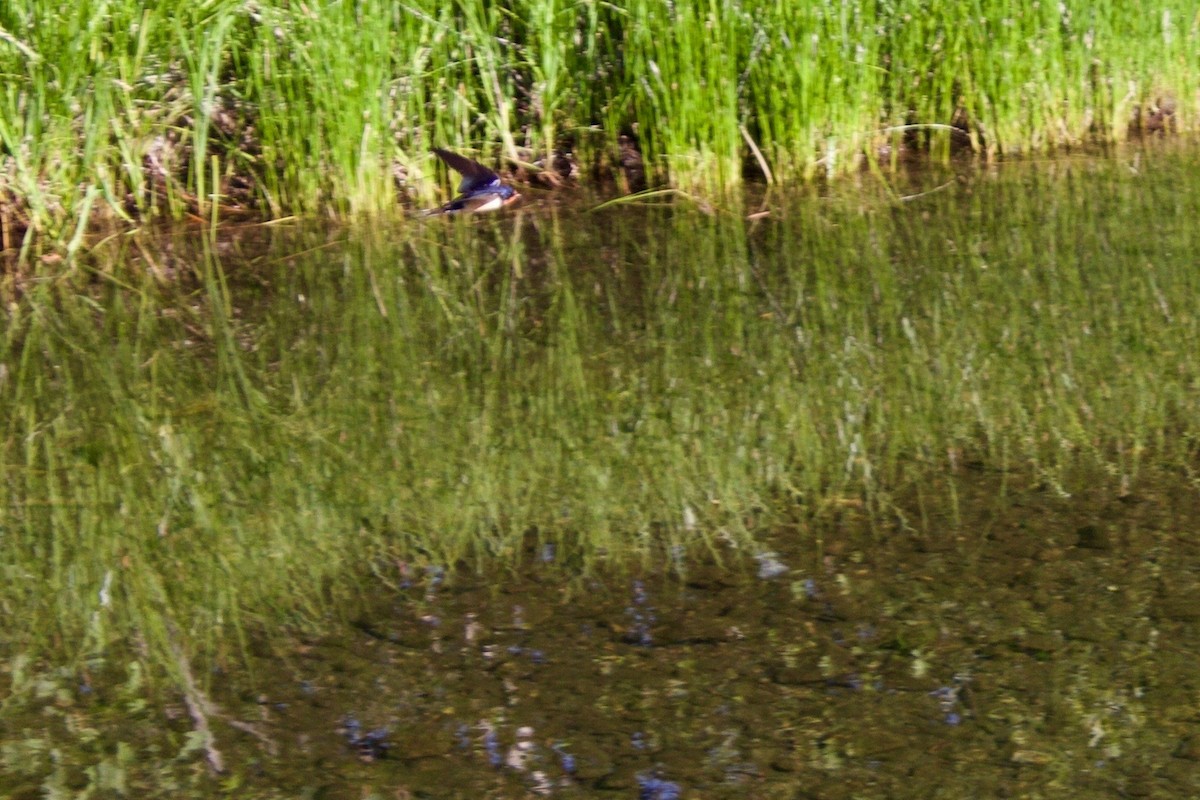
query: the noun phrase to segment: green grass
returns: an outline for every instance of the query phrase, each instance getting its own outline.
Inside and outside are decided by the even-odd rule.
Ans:
[[[538,541],[557,542],[564,570],[581,573],[623,564],[672,565],[681,552],[739,558],[788,520],[815,518],[848,499],[885,514],[893,495],[974,465],[1004,479],[1032,480],[1068,493],[1077,474],[1106,475],[1115,492],[1135,489],[1146,473],[1195,487],[1200,428],[1195,218],[1200,212],[1195,170],[1179,160],[1132,177],[1121,164],[1072,166],[1056,179],[1028,170],[935,194],[893,210],[872,200],[775,199],[769,219],[747,224],[739,214],[619,206],[588,214],[562,212],[396,229],[381,227],[331,241],[326,233],[257,228],[214,249],[206,240],[112,241],[61,279],[28,282],[4,329],[0,376],[0,510],[2,651],[71,662],[127,641],[170,670],[176,648],[234,661],[247,632],[319,627],[331,614],[347,614],[400,579],[398,565],[517,565]],[[128,267],[145,256],[182,273],[167,285]]]
[[[397,4],[210,1],[183,8],[167,2],[13,0],[0,8],[0,204],[5,210],[5,244],[19,246],[28,230],[57,242],[70,239],[84,213],[101,220],[205,212],[212,203],[248,205],[275,216],[292,213],[346,215],[391,208],[399,198],[423,204],[439,193],[429,146],[439,144],[541,165],[552,150],[571,151],[584,165],[611,164],[618,134],[635,132],[656,181],[715,197],[766,166],[774,179],[789,180],[852,171],[883,144],[905,139],[896,126],[965,124],[976,149],[992,154],[1037,151],[1081,142],[1122,139],[1134,117],[1174,97],[1180,129],[1193,129],[1200,60],[1200,24],[1187,0],[1161,0],[1146,8],[1117,3],[953,3],[936,0],[834,3],[528,0],[507,4],[421,0]],[[946,155],[951,134],[934,126],[908,137],[908,146]]]

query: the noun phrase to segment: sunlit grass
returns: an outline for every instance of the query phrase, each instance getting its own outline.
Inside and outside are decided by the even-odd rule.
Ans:
[[[905,145],[946,156],[954,136],[988,154],[1023,152],[1088,141],[1121,139],[1137,116],[1170,106],[1180,130],[1192,127],[1200,45],[1193,6],[1184,0],[1160,0],[1149,7],[1112,3],[852,3],[700,2],[525,0],[511,4],[414,2],[396,4],[207,2],[185,8],[165,2],[12,0],[0,8],[0,203],[6,203],[6,239],[42,234],[57,242],[69,239],[81,213],[103,218],[202,212],[212,203],[250,205],[275,216],[297,212],[348,215],[391,208],[400,200],[427,203],[436,192],[428,149],[434,143],[544,166],[551,151],[571,152],[584,166],[612,162],[618,135],[634,133],[655,181],[713,197],[740,184],[746,171],[785,180],[854,171],[884,143],[901,144],[897,125],[925,124]],[[968,132],[955,135],[938,126],[952,123]]]

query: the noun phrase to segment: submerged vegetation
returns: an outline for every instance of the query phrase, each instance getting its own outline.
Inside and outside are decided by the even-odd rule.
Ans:
[[[1193,128],[1200,63],[1200,21],[1190,0],[1157,0],[1150,4],[989,0],[972,4],[920,0],[792,3],[631,0],[548,0],[376,3],[219,0],[181,5],[174,2],[8,0],[0,8],[0,247],[19,247],[31,231],[78,247],[77,230],[105,219],[217,214],[241,208],[273,216],[317,211],[339,215],[390,208],[400,198],[428,200],[435,185],[430,145],[461,146],[499,154],[522,176],[557,184],[575,167],[640,176],[641,165],[679,188],[712,194],[737,185],[747,170],[772,181],[846,171],[866,159],[892,160],[913,149],[943,154],[960,145],[991,155],[1124,138],[1130,129]]]
[[[771,218],[623,206],[582,216],[565,210],[432,225],[403,240],[382,227],[343,239],[321,232],[258,226],[230,241],[114,239],[57,282],[32,282],[11,309],[0,355],[0,417],[4,648],[70,659],[100,652],[134,632],[143,651],[170,667],[180,639],[196,650],[233,657],[247,631],[314,625],[426,566],[517,564],[548,543],[571,572],[632,561],[681,570],[696,553],[734,560],[758,553],[764,534],[822,519],[849,503],[886,516],[897,494],[953,495],[956,470],[971,469],[1068,493],[1081,475],[1102,476],[1115,494],[1134,492],[1146,469],[1194,485],[1200,434],[1196,245],[1200,200],[1194,168],[1172,163],[1131,178],[1123,165],[1076,164],[1055,180],[1033,170],[965,183],[893,210],[859,211],[851,200],[770,199]],[[105,264],[144,259],[144,282],[130,284]]]

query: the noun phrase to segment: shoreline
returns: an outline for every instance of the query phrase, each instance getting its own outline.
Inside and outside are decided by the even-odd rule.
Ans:
[[[560,7],[552,0],[523,0],[509,12],[475,1],[450,9],[422,0],[393,9],[225,3],[176,15],[172,6],[119,1],[65,11],[28,2],[0,20],[0,74],[8,75],[9,95],[0,101],[0,250],[28,246],[28,230],[46,247],[62,250],[88,225],[124,224],[248,213],[267,220],[292,215],[346,219],[401,206],[432,206],[445,193],[428,148],[441,145],[481,159],[521,182],[614,184],[620,194],[661,185],[711,200],[748,180],[790,183],[835,179],[864,169],[887,169],[914,155],[937,163],[965,151],[986,160],[1138,138],[1194,133],[1200,85],[1200,32],[1186,3],[1164,0],[1148,10],[1063,3],[1054,8],[1012,6],[993,0],[977,10],[863,3],[805,7],[739,1],[715,7],[686,0],[665,6],[645,0]]]

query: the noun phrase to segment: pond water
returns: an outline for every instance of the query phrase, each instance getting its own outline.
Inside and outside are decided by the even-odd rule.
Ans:
[[[105,796],[234,794],[259,797],[769,797],[797,798],[1013,796],[1187,797],[1200,790],[1195,712],[1200,621],[1200,507],[1194,493],[1149,490],[1119,499],[1104,490],[1067,498],[1038,487],[997,491],[996,475],[960,481],[961,516],[912,498],[881,523],[850,503],[815,530],[779,530],[773,553],[735,569],[697,563],[682,574],[643,573],[566,583],[545,550],[546,563],[486,580],[394,566],[402,588],[332,633],[252,656],[247,668],[214,671],[209,718],[228,776],[208,777],[186,704],[169,690],[164,705],[144,703],[145,686],[130,676],[110,682],[100,675],[50,694],[44,707],[7,727],[8,791],[18,797],[105,787]],[[40,734],[18,745],[10,737],[23,730]]]
[[[852,507],[827,526],[818,548],[805,531],[781,532],[774,555],[740,572],[698,567],[677,578],[646,576],[587,582],[573,594],[535,569],[499,588],[468,581],[450,587],[425,574],[402,597],[355,622],[356,632],[328,639],[280,661],[258,699],[263,726],[293,758],[264,772],[280,785],[325,787],[334,796],[351,796],[362,785],[408,789],[418,796],[603,795],[663,797],[645,789],[651,778],[677,783],[690,797],[796,797],[1129,796],[1190,797],[1200,788],[1195,720],[1197,621],[1200,616],[1200,546],[1193,537],[1198,503],[1152,493],[1121,502],[1102,492],[1068,500],[1033,491],[994,494],[994,483],[980,479],[962,494],[970,513],[957,520],[935,514],[917,530],[894,522],[874,525]],[[353,765],[345,744],[329,734],[350,719],[384,734],[380,761]]]
[[[0,535],[5,561],[0,792],[8,796],[547,797],[1179,797],[1200,794],[1200,744],[1195,712],[1200,683],[1200,499],[1194,475],[1200,443],[1199,174],[1190,154],[1153,153],[1023,166],[941,180],[925,173],[904,203],[871,186],[829,195],[771,195],[706,209],[686,201],[585,211],[537,198],[519,213],[479,219],[384,222],[352,230],[258,225],[214,239],[185,233],[109,240],[63,278],[25,281],[10,307],[0,374],[5,456]]]

